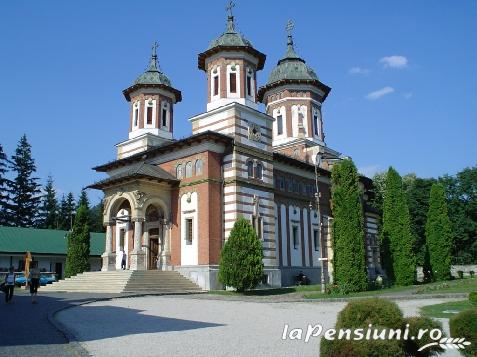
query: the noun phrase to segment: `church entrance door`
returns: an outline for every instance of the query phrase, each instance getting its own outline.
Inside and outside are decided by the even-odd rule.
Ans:
[[[150,247],[149,262],[148,266],[150,270],[154,270],[157,269],[157,263],[159,252],[159,245],[158,238],[150,238],[149,247]]]

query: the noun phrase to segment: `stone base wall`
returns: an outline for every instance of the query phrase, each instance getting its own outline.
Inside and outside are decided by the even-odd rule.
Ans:
[[[218,279],[219,265],[204,265],[202,266],[175,266],[173,269],[182,275],[198,285],[205,290],[220,290],[224,288],[222,283]],[[267,284],[261,284],[257,287],[281,287],[281,272],[279,269],[271,267],[264,267],[264,275],[267,275]]]

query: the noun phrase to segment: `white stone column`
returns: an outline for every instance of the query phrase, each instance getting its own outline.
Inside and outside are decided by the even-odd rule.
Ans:
[[[115,256],[112,252],[112,243],[113,229],[114,221],[108,221],[110,222],[105,222],[106,228],[106,229],[105,251],[102,255],[102,271],[109,271],[116,270],[115,263]]]
[[[133,219],[134,225],[134,246],[133,250],[130,255],[130,270],[146,270],[145,258],[145,254],[141,246],[141,242],[143,230],[143,226],[144,218],[138,217]]]
[[[164,244],[163,248],[161,252],[161,263],[159,268],[162,270],[172,270],[170,249],[170,228],[171,230],[170,222],[164,218],[162,230],[163,232],[163,238]]]

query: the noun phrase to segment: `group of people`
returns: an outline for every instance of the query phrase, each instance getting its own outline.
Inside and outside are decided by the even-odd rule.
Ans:
[[[31,301],[33,304],[37,303],[37,297],[38,289],[40,285],[40,272],[37,262],[32,262],[32,265],[29,271],[27,278],[27,284],[29,285],[31,297]],[[5,277],[3,290],[5,294],[5,302],[9,304],[12,300],[14,291],[15,283],[15,274],[13,266],[9,268],[9,271]]]

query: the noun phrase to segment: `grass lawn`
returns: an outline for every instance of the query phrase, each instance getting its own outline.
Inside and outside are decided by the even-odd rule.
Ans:
[[[476,309],[477,306],[472,304],[467,300],[458,301],[426,306],[424,306],[421,310],[422,315],[429,317],[438,318],[449,318],[453,316],[459,312],[468,309]]]
[[[302,293],[304,298],[311,299],[345,298],[352,297],[362,297],[379,296],[391,294],[407,294],[411,295],[415,294],[466,293],[473,291],[477,291],[477,278],[467,278],[448,281],[409,286],[397,286],[375,290],[349,294],[345,295],[339,294],[321,294],[321,284],[268,289],[259,289],[245,292],[243,295],[252,296],[259,296],[280,295],[292,293]],[[242,295],[234,291],[214,290],[209,292],[210,294],[223,295]]]

